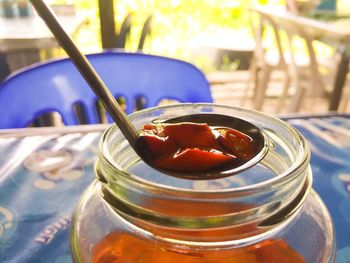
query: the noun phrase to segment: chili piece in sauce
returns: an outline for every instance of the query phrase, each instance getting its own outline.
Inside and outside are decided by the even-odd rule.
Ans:
[[[184,172],[188,173],[195,172],[224,170],[228,168],[234,168],[239,166],[250,159],[254,156],[254,142],[252,138],[245,134],[232,128],[220,127],[211,127],[206,124],[184,122],[184,123],[154,125],[148,124],[144,125],[140,133],[139,143],[140,147],[146,147],[148,151],[144,155],[149,163],[159,169],[177,172]]]

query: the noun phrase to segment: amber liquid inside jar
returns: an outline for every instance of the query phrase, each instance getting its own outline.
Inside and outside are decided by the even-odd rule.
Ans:
[[[250,263],[291,262],[335,262],[335,246],[332,223],[327,210],[321,200],[311,188],[312,176],[309,164],[310,154],[304,138],[292,127],[286,123],[273,117],[257,112],[231,107],[208,104],[182,104],[178,105],[156,108],[138,112],[130,117],[136,127],[140,128],[146,123],[157,123],[169,118],[193,113],[210,112],[235,116],[249,121],[264,131],[269,141],[269,151],[261,162],[253,167],[239,174],[225,178],[209,180],[193,180],[171,177],[156,171],[141,161],[115,126],[111,126],[102,137],[95,169],[97,178],[84,193],[74,213],[71,235],[72,254],[75,262],[153,262],[186,262],[246,262]]]
[[[304,258],[296,251],[292,248],[283,240],[266,240],[257,244],[246,247],[242,249],[218,251],[210,251],[199,253],[188,251],[177,251],[171,249],[167,250],[151,243],[145,240],[138,239],[130,235],[116,232],[109,235],[96,245],[93,251],[92,262],[97,263],[137,262],[152,262],[156,263],[171,262],[181,262],[196,263],[200,262],[207,263],[211,262],[224,263],[238,263],[247,262],[252,263],[271,262],[288,263],[286,262],[301,263],[306,262]]]

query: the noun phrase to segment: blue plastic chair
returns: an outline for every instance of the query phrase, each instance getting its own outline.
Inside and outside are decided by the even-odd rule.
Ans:
[[[0,128],[17,128],[26,127],[35,119],[45,113],[57,111],[61,115],[64,125],[77,125],[79,121],[73,108],[77,103],[81,103],[86,111],[87,123],[99,123],[96,107],[97,98],[73,64],[69,59],[61,59],[44,63],[37,64],[15,73],[5,80],[0,86]],[[180,102],[212,102],[209,84],[201,71],[191,64],[175,59],[139,53],[109,52],[87,55],[89,60],[115,97],[125,98],[127,115],[135,110],[135,100],[140,97],[144,102],[144,108],[155,106],[164,99],[176,100]]]

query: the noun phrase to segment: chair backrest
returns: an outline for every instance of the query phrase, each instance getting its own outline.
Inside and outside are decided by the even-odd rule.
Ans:
[[[250,26],[255,40],[255,51],[254,55],[256,60],[261,63],[264,63],[266,54],[266,47],[264,41],[266,37],[267,39],[266,32],[268,28],[272,29],[273,46],[276,49],[278,57],[278,64],[282,64],[285,65],[286,63],[284,55],[284,51],[282,45],[281,37],[279,33],[278,27],[272,18],[263,13],[256,10],[251,10],[250,22]]]
[[[313,44],[314,38],[307,32],[305,30],[302,26],[296,23],[292,22],[285,21],[282,23],[278,23],[278,29],[285,32],[287,37],[288,44],[290,57],[290,67],[293,72],[298,72],[297,54],[301,52],[296,49],[297,42],[299,39],[299,47],[301,40],[305,46],[306,51],[305,55],[308,61],[308,66],[311,73],[310,77],[313,84],[308,86],[313,89],[321,91],[325,90],[324,83],[323,83],[318,63],[315,49]]]
[[[109,52],[87,55],[89,60],[109,89],[114,96],[125,100],[127,114],[135,111],[135,101],[141,98],[145,108],[155,106],[164,99],[176,100],[180,102],[212,102],[212,99],[208,82],[202,72],[191,64],[175,59],[138,53]],[[61,59],[39,64],[15,73],[5,80],[0,87],[0,128],[16,128],[25,127],[37,117],[47,112],[58,111],[65,125],[70,125],[80,124],[72,107],[78,103],[82,104],[88,118],[88,123],[99,123],[96,107],[97,98],[73,64],[69,59]]]

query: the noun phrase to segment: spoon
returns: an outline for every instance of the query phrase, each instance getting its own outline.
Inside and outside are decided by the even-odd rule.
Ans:
[[[138,146],[139,133],[130,121],[118,103],[87,59],[79,50],[72,40],[64,30],[58,21],[51,9],[45,4],[43,0],[30,0],[39,15],[47,25],[50,30],[59,42],[77,68],[88,83],[91,88],[105,107],[131,146],[142,159],[156,169],[159,170],[147,161],[147,150]],[[184,173],[161,170],[161,172],[174,176],[187,179],[211,179],[229,176],[244,170],[256,164],[263,158],[267,151],[267,140],[259,128],[248,122],[231,116],[217,115],[213,118],[213,114],[202,114],[198,115],[189,115],[165,121],[168,123],[189,122],[206,123],[211,126],[226,127],[233,128],[255,139],[256,147],[256,151],[253,158],[242,164],[237,167],[227,167],[223,170],[209,171],[205,173],[201,172],[200,174],[192,173]]]

